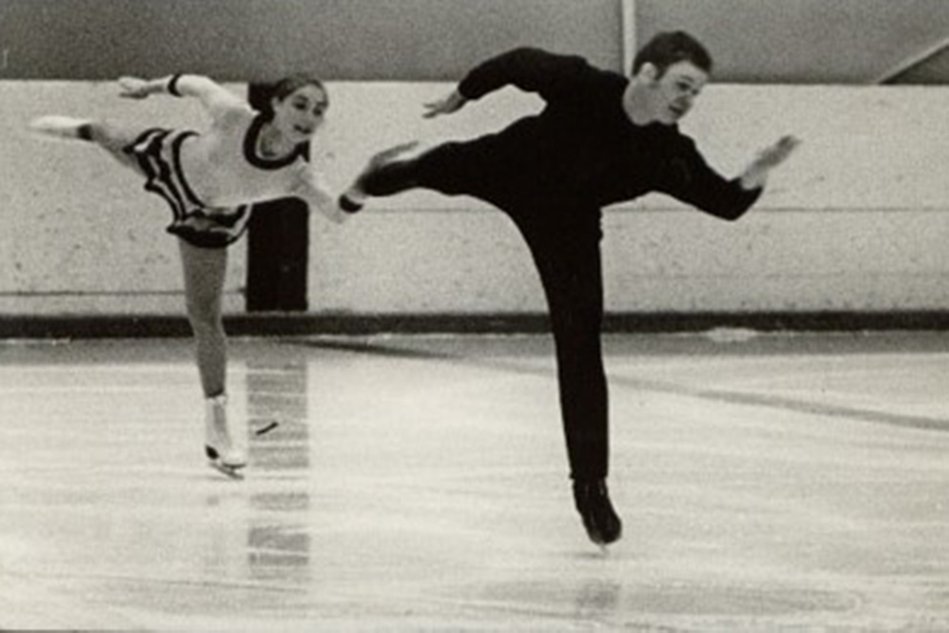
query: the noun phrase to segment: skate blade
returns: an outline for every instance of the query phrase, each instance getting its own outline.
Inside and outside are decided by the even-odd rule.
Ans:
[[[230,466],[216,460],[208,461],[208,465],[230,478],[236,480],[244,480],[244,475],[240,470],[245,466]]]

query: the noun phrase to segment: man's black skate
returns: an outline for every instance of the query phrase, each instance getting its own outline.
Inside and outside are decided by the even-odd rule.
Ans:
[[[620,539],[622,532],[622,524],[610,501],[605,480],[601,479],[594,480],[573,480],[573,490],[576,507],[582,518],[584,526],[591,541],[599,545],[607,545]]]
[[[398,191],[392,188],[391,180],[399,180],[400,167],[408,160],[403,155],[417,148],[418,142],[413,141],[395,146],[375,154],[357,177],[352,186],[340,195],[337,201],[338,205],[342,211],[350,215],[357,213],[362,210],[368,198],[377,195],[390,195]],[[392,174],[393,170],[397,173]]]

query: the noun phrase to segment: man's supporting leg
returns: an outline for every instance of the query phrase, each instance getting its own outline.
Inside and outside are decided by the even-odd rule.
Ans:
[[[600,247],[599,211],[592,209],[577,209],[570,213],[555,212],[543,217],[533,214],[533,220],[518,223],[528,242],[546,294],[556,349],[560,401],[576,505],[591,540],[599,544],[612,543],[620,538],[622,525],[610,502],[606,485],[609,455],[608,416],[608,397],[600,337],[603,317],[603,291]]]

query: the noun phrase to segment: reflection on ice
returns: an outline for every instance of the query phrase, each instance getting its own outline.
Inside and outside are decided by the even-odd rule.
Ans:
[[[942,514],[949,487],[949,403],[944,396],[949,367],[949,341],[868,336],[827,342],[801,337],[777,340],[764,335],[746,339],[615,337],[607,340],[613,416],[611,490],[627,529],[624,539],[604,554],[588,542],[572,506],[547,339],[386,339],[387,354],[365,344],[327,346],[246,340],[234,341],[230,382],[235,413],[248,421],[249,464],[245,481],[229,481],[203,464],[201,418],[189,341],[134,342],[102,348],[93,342],[14,347],[0,368],[0,628],[280,631],[473,630],[537,631],[628,630],[949,630],[949,527]],[[259,437],[251,430],[272,419],[280,425]]]

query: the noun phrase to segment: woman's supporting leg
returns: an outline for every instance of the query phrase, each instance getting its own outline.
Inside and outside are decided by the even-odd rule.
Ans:
[[[210,398],[226,393],[226,337],[223,325],[222,309],[223,293],[227,264],[227,249],[199,248],[179,239],[179,246],[182,260],[187,314],[195,339],[197,364],[204,396]]]
[[[195,352],[202,390],[206,400],[206,449],[211,462],[232,470],[246,465],[246,458],[229,429],[226,410],[227,341],[223,325],[222,304],[227,265],[227,249],[199,248],[179,239],[184,276],[187,315],[195,338]]]

